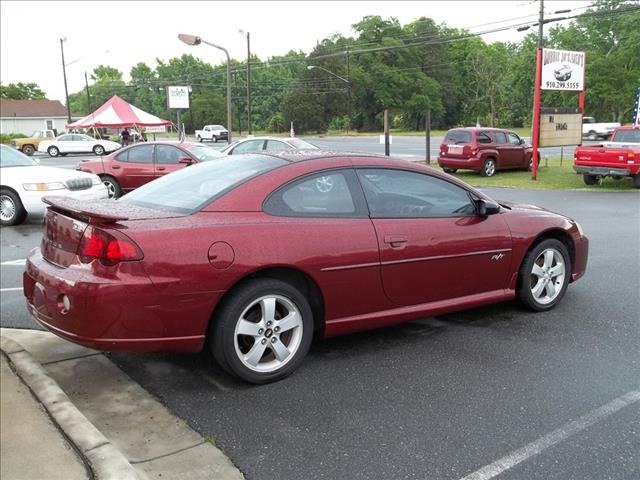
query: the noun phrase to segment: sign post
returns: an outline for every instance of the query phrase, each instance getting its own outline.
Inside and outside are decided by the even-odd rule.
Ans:
[[[189,109],[189,95],[190,87],[186,86],[167,86],[167,105],[169,109],[177,109],[177,124],[179,138],[182,139],[182,131],[180,119],[180,109]]]

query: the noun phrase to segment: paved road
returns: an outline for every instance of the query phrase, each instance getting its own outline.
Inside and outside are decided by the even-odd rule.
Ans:
[[[587,275],[570,287],[560,307],[541,315],[525,312],[513,302],[315,343],[302,368],[291,377],[273,385],[253,387],[236,382],[213,367],[207,355],[147,354],[111,354],[113,361],[203,435],[214,435],[218,444],[250,479],[460,479],[477,471],[476,479],[486,480],[506,465],[499,479],[603,479],[628,480],[640,478],[640,355],[638,349],[640,341],[640,196],[632,193],[522,191],[506,189],[486,189],[495,198],[538,204],[580,220],[592,244]],[[39,242],[40,226],[35,222],[16,228],[1,228],[2,289],[19,286],[22,268],[3,262],[18,259]],[[26,314],[21,292],[2,291],[2,326],[35,326]]]

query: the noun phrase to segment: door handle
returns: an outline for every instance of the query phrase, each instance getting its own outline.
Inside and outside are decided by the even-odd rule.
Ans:
[[[119,165],[112,165],[112,169],[117,170],[121,168]]]
[[[160,171],[162,171],[166,170],[166,167],[158,167],[157,169]]]
[[[384,238],[384,243],[388,244],[393,248],[398,248],[404,246],[408,241],[408,240],[407,236],[403,235],[385,235]]]

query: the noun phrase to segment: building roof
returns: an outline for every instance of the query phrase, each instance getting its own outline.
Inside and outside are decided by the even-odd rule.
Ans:
[[[60,101],[43,99],[41,100],[14,100],[0,99],[0,117],[4,118],[23,117],[49,118],[56,117],[67,117],[67,111]]]

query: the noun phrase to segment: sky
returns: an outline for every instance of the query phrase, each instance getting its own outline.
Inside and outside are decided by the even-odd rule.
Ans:
[[[225,61],[224,52],[202,45],[194,47],[183,44],[176,38],[179,33],[194,34],[228,49],[231,58],[244,61],[247,53],[246,32],[250,32],[252,53],[264,60],[272,56],[283,55],[292,50],[310,53],[318,41],[337,33],[347,36],[355,35],[350,26],[368,15],[378,15],[384,18],[396,17],[403,26],[422,16],[455,28],[467,28],[475,32],[537,19],[539,2],[529,0],[481,1],[222,1],[50,1],[0,0],[0,80],[2,84],[25,82],[36,82],[50,99],[64,101],[64,85],[61,56],[60,39],[65,38],[64,48],[69,94],[84,88],[84,73],[101,64],[113,66],[124,73],[124,79],[128,81],[130,68],[141,61],[155,68],[157,58],[165,60],[188,53],[211,64],[220,64]],[[572,14],[583,13],[591,1],[545,0],[544,5],[547,18],[556,10],[573,9]],[[503,41],[517,42],[527,33],[510,30],[481,36],[486,42]]]

